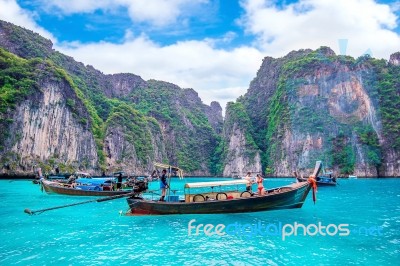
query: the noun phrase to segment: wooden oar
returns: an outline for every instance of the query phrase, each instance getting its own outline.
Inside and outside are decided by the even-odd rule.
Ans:
[[[29,209],[28,208],[23,211],[29,215],[40,214],[46,211],[63,208],[79,205],[95,202],[100,202],[112,200],[131,196],[138,193],[134,193],[132,192],[130,193],[124,194],[106,197],[92,200],[75,203],[59,206],[48,208],[40,210],[33,211]]]

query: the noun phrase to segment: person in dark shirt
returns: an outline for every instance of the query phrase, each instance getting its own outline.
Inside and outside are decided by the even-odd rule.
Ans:
[[[122,173],[119,173],[119,175],[117,181],[117,189],[120,190],[122,186]]]
[[[162,173],[160,180],[160,188],[162,192],[161,194],[160,201],[164,201],[165,196],[166,194],[166,190],[168,187],[167,181],[167,177],[166,175],[167,171],[168,170],[164,169],[163,168]]]

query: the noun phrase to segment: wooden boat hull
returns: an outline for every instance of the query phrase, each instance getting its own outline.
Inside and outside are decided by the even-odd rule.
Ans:
[[[303,182],[301,183],[295,183],[281,188],[281,192],[276,191],[263,196],[254,196],[247,198],[243,198],[197,202],[163,202],[147,200],[136,197],[128,198],[127,200],[130,210],[128,214],[137,215],[146,215],[153,214],[157,215],[176,214],[206,214],[229,213],[254,212],[271,210],[297,208],[301,208],[310,190],[311,186],[308,182]]]
[[[47,193],[51,193],[67,195],[80,196],[101,196],[105,197],[110,196],[127,194],[132,192],[132,190],[109,191],[87,190],[78,189],[64,186],[63,185],[63,184],[46,180],[42,180],[41,184],[43,188]]]

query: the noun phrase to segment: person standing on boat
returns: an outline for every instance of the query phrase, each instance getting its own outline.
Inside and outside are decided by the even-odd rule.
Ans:
[[[160,201],[164,201],[166,193],[166,189],[168,188],[167,180],[167,176],[166,175],[167,171],[168,170],[164,169],[163,168],[162,173],[160,180],[160,188],[162,192],[161,194]]]
[[[246,187],[246,191],[247,191],[251,192],[252,188],[251,190],[252,181],[251,172],[248,172],[246,176],[244,178],[247,182]]]
[[[256,182],[258,185],[258,195],[264,195],[265,193],[264,185],[263,184],[263,180],[264,180],[260,174],[257,174],[256,177]]]
[[[120,190],[122,186],[122,173],[119,173],[117,181],[117,190]]]

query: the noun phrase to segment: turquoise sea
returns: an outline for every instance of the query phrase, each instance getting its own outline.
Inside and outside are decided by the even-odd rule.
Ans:
[[[318,187],[317,204],[313,205],[311,192],[302,209],[285,210],[239,214],[150,216],[128,216],[122,215],[127,209],[127,202],[123,199],[82,205],[45,212],[39,215],[30,216],[24,213],[25,208],[35,210],[94,199],[87,197],[76,197],[45,194],[29,180],[0,180],[2,191],[0,195],[0,265],[149,265],[399,265],[400,259],[400,179],[359,179],[355,180],[339,180],[338,187]],[[223,225],[231,230],[224,235],[207,235],[201,230],[192,229],[189,235],[189,221],[195,227],[200,224]],[[187,178],[182,181],[177,179],[172,179],[172,188],[182,191],[184,182],[204,181],[208,178]],[[269,188],[291,183],[294,179],[266,179],[265,186]],[[327,226],[330,232],[324,236],[314,230],[318,226]],[[340,226],[348,230],[348,235],[339,235],[340,231],[335,230]],[[301,225],[308,226],[310,230],[304,236]],[[297,223],[298,235],[289,234]],[[284,225],[286,234],[283,240],[281,230]],[[151,188],[158,189],[158,183],[151,183]]]

